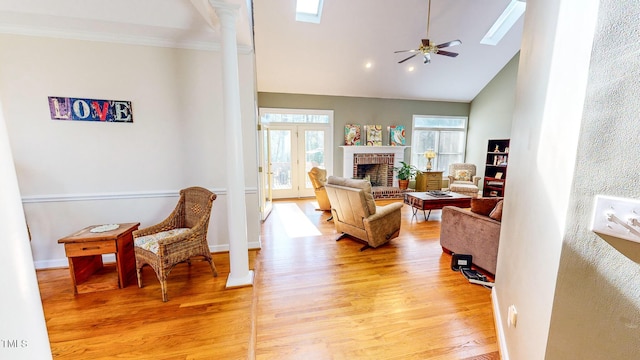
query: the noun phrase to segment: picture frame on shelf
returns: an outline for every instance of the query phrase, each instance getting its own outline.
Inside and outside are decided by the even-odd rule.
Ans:
[[[389,145],[392,146],[404,146],[406,143],[405,134],[405,130],[404,126],[400,125],[393,125],[395,126],[390,126],[388,127],[389,135]]]
[[[345,124],[345,146],[361,146],[361,125],[357,124]]]
[[[366,143],[367,146],[382,146],[382,125],[365,125]]]
[[[495,179],[502,179],[503,173],[501,172],[497,172],[495,175]]]

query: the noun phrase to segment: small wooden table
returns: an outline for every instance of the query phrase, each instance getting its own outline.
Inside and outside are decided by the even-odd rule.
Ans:
[[[415,180],[415,192],[422,192],[430,190],[442,190],[443,171],[422,171],[416,175]]]
[[[73,282],[74,294],[122,288],[136,281],[136,273],[133,240],[132,232],[138,229],[140,223],[123,223],[116,229],[103,232],[90,232],[99,225],[90,226],[63,238],[58,240],[58,243],[64,244],[66,256],[68,257],[70,274]],[[102,254],[115,253],[116,259],[115,269],[111,266],[103,266]]]
[[[441,209],[445,206],[455,206],[463,208],[469,208],[471,203],[471,197],[464,195],[452,192],[447,193],[448,196],[440,196],[430,195],[429,192],[409,192],[404,194],[404,203],[413,207],[413,216],[416,216],[417,210],[422,210],[426,221],[429,217],[432,209]],[[425,210],[429,210],[429,215],[425,214]]]

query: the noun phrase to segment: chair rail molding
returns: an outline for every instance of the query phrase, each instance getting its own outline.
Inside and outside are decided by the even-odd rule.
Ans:
[[[170,197],[179,197],[179,190],[161,190],[159,191],[122,192],[102,193],[76,194],[56,194],[34,195],[23,196],[22,199],[23,204],[34,203],[61,202],[86,201],[105,200],[136,199]],[[209,188],[209,190],[220,196],[226,196],[227,192],[226,188]],[[245,194],[257,194],[257,187],[252,187],[250,188],[245,188]]]

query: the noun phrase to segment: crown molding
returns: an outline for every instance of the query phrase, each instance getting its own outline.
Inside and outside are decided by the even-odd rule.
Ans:
[[[0,33],[7,34],[39,37],[43,37],[65,39],[102,42],[135,45],[159,47],[183,49],[209,51],[221,51],[221,45],[218,41],[184,40],[178,42],[166,38],[125,34],[119,34],[92,32],[83,32],[46,28],[40,28],[0,24]],[[253,47],[245,45],[238,45],[238,52],[242,54],[249,54],[253,53]]]

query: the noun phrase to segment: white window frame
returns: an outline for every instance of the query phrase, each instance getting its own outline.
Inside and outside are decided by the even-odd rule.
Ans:
[[[323,7],[323,0],[318,0],[317,12],[312,13],[306,12],[298,11],[298,9],[303,9],[306,7],[302,4],[297,4],[302,0],[296,0],[296,21],[303,22],[314,23],[319,24],[321,20],[322,13]]]
[[[447,153],[447,155],[459,155],[461,158],[460,162],[464,161],[466,154],[466,149],[468,122],[468,117],[464,116],[447,116],[425,115],[413,115],[412,123],[411,164],[417,167],[421,170],[425,169],[426,160],[424,157],[424,152],[430,149],[424,149],[420,148],[417,139],[419,131],[432,131],[438,133],[436,141],[434,150],[436,154],[436,158],[432,160],[432,171],[443,171],[443,175],[445,179],[448,174],[448,168],[439,167],[439,158],[441,154],[439,147],[440,143],[439,138],[441,132],[460,132],[464,134],[464,139],[461,153]],[[425,119],[423,118],[440,119],[444,118],[451,119],[459,119],[464,120],[464,128],[454,127],[433,127],[417,126],[416,123],[417,119]]]

